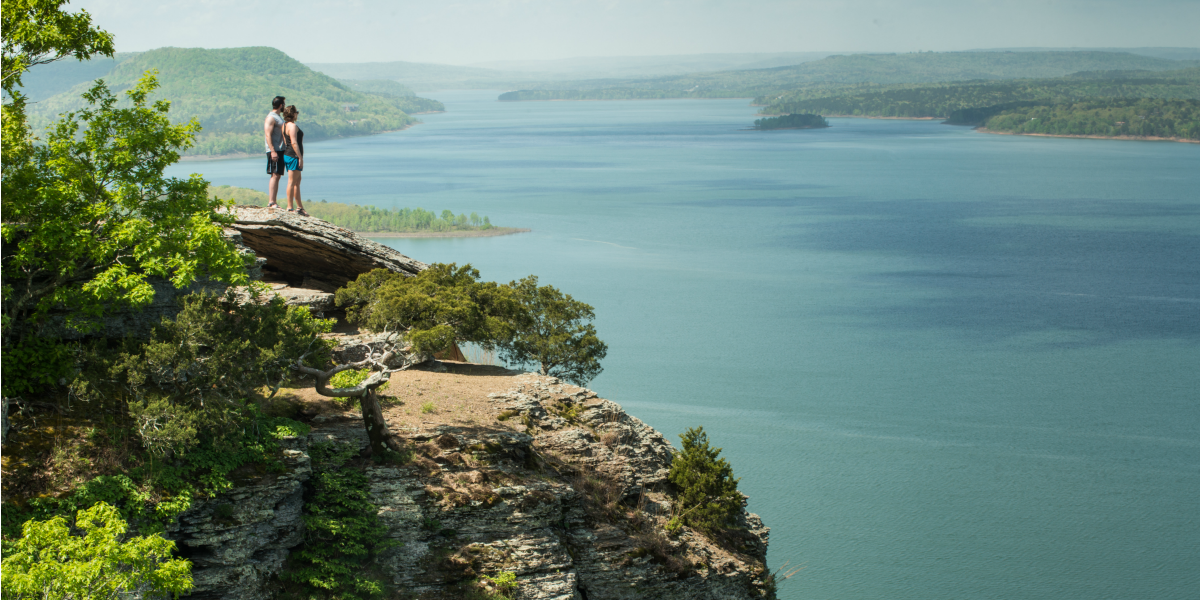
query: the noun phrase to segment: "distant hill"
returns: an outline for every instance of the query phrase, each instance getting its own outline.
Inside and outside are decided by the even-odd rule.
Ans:
[[[404,128],[415,121],[404,110],[415,108],[411,98],[399,98],[354,91],[331,77],[314,71],[276,49],[263,47],[207,50],[201,49],[165,48],[139,53],[117,63],[103,78],[115,93],[129,89],[146,70],[157,69],[160,88],[155,97],[171,100],[171,117],[180,122],[196,116],[204,128],[190,154],[216,155],[264,152],[262,124],[274,95],[283,95],[300,109],[300,123],[307,141],[375,133]],[[33,106],[31,122],[35,127],[47,124],[59,113],[81,107],[83,103],[79,97],[91,84],[90,79]],[[76,75],[90,77],[99,67],[92,69],[84,62]],[[429,100],[425,110],[441,110],[440,104]]]
[[[1200,60],[1200,47],[1193,48],[1177,47],[1136,47],[1124,48],[1110,47],[1076,48],[1026,47],[1018,47],[1016,48],[1002,48],[969,50],[981,52],[1035,52],[1058,51],[1084,51],[1117,52],[1174,60],[1191,61]]]
[[[365,63],[306,63],[309,68],[341,80],[389,80],[398,82],[411,89],[423,91],[446,89],[504,89],[511,81],[535,81],[538,77],[528,74],[506,72],[483,68],[397,61]]]
[[[809,87],[834,87],[857,83],[895,84],[980,80],[1057,77],[1081,71],[1122,70],[1162,71],[1192,66],[1192,63],[1119,52],[1056,51],[1052,52],[974,52],[836,55],[802,64],[767,69],[739,70],[666,77],[622,80],[588,80],[558,84],[554,87],[532,87],[503,95],[502,100],[593,99],[676,97],[752,97],[767,93]]]
[[[948,118],[953,113],[967,109],[1033,102],[1051,104],[1101,98],[1120,99],[1200,99],[1200,67],[1171,71],[1088,71],[1055,78],[892,85],[858,84],[835,88],[805,88],[755,98],[755,104],[763,105],[762,114],[786,114],[808,112],[826,115],[839,115],[926,118]]]
[[[466,66],[404,62],[351,63],[307,63],[311,68],[342,80],[393,80],[413,89],[424,90],[455,89],[507,89],[515,87],[539,87],[558,82],[585,79],[655,77],[696,72],[763,68],[797,64],[826,57],[830,52],[794,52],[790,53],[753,53],[615,57],[584,57],[554,60],[516,60],[487,62]]]

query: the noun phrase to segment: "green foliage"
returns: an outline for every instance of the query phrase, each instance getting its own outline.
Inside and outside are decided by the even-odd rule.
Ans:
[[[21,76],[33,66],[51,62],[70,56],[80,61],[96,54],[112,57],[114,52],[111,34],[93,27],[88,12],[69,13],[62,11],[67,0],[8,0],[3,3],[2,16],[3,44],[2,63],[3,91],[11,97],[15,89],[22,85]]]
[[[77,401],[126,416],[130,433],[147,453],[125,473],[101,475],[65,496],[36,498],[23,507],[5,507],[3,520],[6,532],[25,519],[71,514],[103,500],[118,508],[141,531],[160,530],[189,505],[193,496],[211,496],[234,487],[233,472],[246,465],[259,464],[267,471],[283,468],[278,459],[280,438],[307,434],[309,427],[286,418],[266,416],[251,399],[264,385],[278,385],[296,356],[306,353],[318,360],[327,360],[329,343],[317,338],[331,323],[313,318],[306,309],[286,306],[281,299],[239,304],[232,295],[197,294],[184,298],[181,313],[155,328],[149,340],[127,340],[116,350],[100,344],[81,353],[82,370],[69,388]]]
[[[489,599],[500,600],[511,600],[517,590],[518,586],[517,578],[515,573],[506,571],[502,571],[493,576],[489,576],[485,575],[480,577],[477,584],[484,592]]]
[[[157,535],[125,538],[127,526],[115,508],[103,501],[77,513],[74,525],[84,535],[73,535],[64,517],[54,517],[45,521],[28,521],[23,525],[23,536],[11,542],[5,552],[2,583],[6,596],[12,598],[116,600],[134,593],[168,593],[176,597],[192,588],[191,565],[187,560],[170,558],[175,544]]]
[[[456,341],[474,342],[484,347],[491,347],[497,339],[504,339],[512,331],[509,318],[514,306],[509,291],[493,282],[479,282],[479,272],[468,265],[434,263],[415,277],[380,269],[366,273],[336,292],[336,303],[346,309],[347,319],[375,332],[390,331],[401,332],[413,351],[434,353],[447,349]]]
[[[165,457],[187,453],[204,436],[211,440],[214,450],[221,451],[228,439],[241,439],[241,425],[253,417],[248,399],[264,386],[277,386],[290,375],[294,360],[305,353],[317,361],[328,360],[329,344],[317,336],[331,328],[331,322],[313,318],[307,308],[287,306],[280,297],[242,303],[232,290],[220,297],[206,292],[184,297],[182,309],[174,320],[164,319],[146,342],[130,341],[108,366],[108,373],[97,373],[98,364],[74,386],[79,397],[108,394],[121,397],[134,420],[142,443],[154,456]]]
[[[357,386],[368,378],[371,373],[371,369],[363,369],[359,370],[349,370],[340,372],[334,375],[330,380],[330,387],[335,388],[352,388]],[[386,382],[376,389],[377,393],[386,390],[390,386],[390,382]]]
[[[419,208],[382,209],[372,206],[365,206],[320,200],[316,202],[310,201],[306,207],[310,214],[338,226],[362,233],[383,232],[392,233],[425,232],[480,231],[493,228],[488,217],[469,217],[464,214],[456,216],[450,211],[442,211],[451,215],[452,219],[448,221],[432,212]],[[232,199],[234,203],[242,205],[266,206],[269,200],[264,192],[224,185],[209,188],[209,194],[215,197]]]
[[[5,339],[10,339],[12,325],[45,322],[52,314],[64,316],[66,325],[85,331],[97,326],[105,312],[117,306],[144,306],[154,297],[150,277],[161,276],[180,288],[205,275],[233,283],[245,283],[245,261],[222,235],[222,226],[232,218],[215,212],[223,205],[207,196],[207,183],[195,174],[187,180],[163,177],[163,170],[179,158],[178,151],[190,146],[198,124],[171,125],[166,115],[169,104],[162,100],[148,106],[147,96],[158,86],[153,75],[146,75],[127,94],[132,107],[119,109],[108,89],[99,83],[85,94],[86,109],[62,116],[43,143],[36,143],[18,114],[20,105],[5,105],[2,200],[5,259],[2,267]]]
[[[987,119],[983,124],[988,130],[1018,133],[1033,133],[1057,135],[1136,136],[1200,140],[1200,100],[1139,99],[1135,100],[1093,100],[1044,106],[1029,106],[1009,109]]]
[[[530,276],[508,285],[513,290],[518,309],[513,314],[514,333],[500,344],[503,360],[511,364],[536,364],[543,375],[555,376],[582,386],[602,372],[600,362],[606,355],[608,346],[597,337],[595,328],[590,322],[595,317],[591,306],[562,293],[552,286],[538,286],[537,276]]]
[[[822,116],[815,114],[790,114],[779,117],[759,119],[754,121],[754,128],[760,130],[789,129],[803,129],[822,128],[829,127],[828,123]]]
[[[425,99],[392,97],[355,91],[325,75],[317,73],[277,49],[263,47],[218,49],[182,48],[162,48],[133,55],[115,67],[104,79],[117,90],[130,86],[143,71],[154,69],[160,73],[163,94],[174,99],[171,115],[178,120],[195,119],[205,128],[189,153],[215,155],[242,152],[260,154],[264,152],[263,122],[274,96],[281,95],[301,110],[300,124],[308,141],[397,130],[414,122],[404,108],[432,109]],[[33,121],[39,125],[61,112],[74,109],[82,85],[38,104]]]
[[[702,427],[696,427],[681,435],[683,450],[673,456],[668,479],[679,489],[673,517],[667,527],[676,529],[681,525],[686,525],[705,532],[715,533],[732,526],[743,505],[743,497],[737,489],[738,479],[734,479],[732,468],[724,458],[718,458],[721,448],[710,448],[707,436]]]
[[[2,379],[4,397],[15,397],[49,387],[71,374],[74,361],[74,357],[70,346],[58,339],[41,337],[24,336],[5,349],[2,355],[2,370],[9,375]]]
[[[302,546],[291,554],[283,578],[322,592],[329,598],[350,599],[377,597],[383,593],[382,583],[363,574],[374,552],[399,544],[386,540],[377,516],[378,507],[369,501],[369,480],[361,470],[347,467],[347,462],[358,453],[354,447],[345,443],[319,443],[309,447],[314,471],[310,481],[311,492],[305,503],[305,540]]]
[[[435,412],[435,407],[433,401],[428,401],[420,404],[420,412],[423,414],[430,414]]]

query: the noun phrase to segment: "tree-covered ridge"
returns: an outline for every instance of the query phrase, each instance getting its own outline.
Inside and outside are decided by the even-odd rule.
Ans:
[[[877,85],[1057,77],[1082,71],[1129,70],[1160,71],[1196,66],[1194,62],[1168,60],[1117,52],[1062,51],[1058,52],[970,52],[838,55],[796,65],[764,69],[740,70],[641,79],[558,82],[544,86],[551,89],[528,89],[504,95],[506,100],[577,100],[610,99],[752,97],[801,88],[837,86],[870,82]]]
[[[821,116],[816,114],[789,114],[784,116],[760,119],[756,120],[753,127],[758,130],[797,129],[805,129],[824,128],[829,127],[828,122]]]
[[[197,117],[203,128],[194,147],[187,154],[219,155],[238,152],[259,153],[264,152],[262,124],[273,96],[282,95],[301,110],[299,122],[309,141],[401,129],[415,121],[403,109],[417,107],[408,100],[353,91],[331,77],[315,72],[274,48],[253,47],[215,50],[175,48],[163,48],[138,54],[117,65],[103,80],[118,92],[131,87],[146,70],[156,69],[160,84],[159,97],[171,98],[171,117],[178,122]],[[82,107],[80,95],[89,84],[80,84],[70,90],[38,104],[30,116],[36,128],[46,125],[60,113]]]
[[[450,209],[437,213],[420,208],[383,209],[372,206],[365,206],[320,200],[307,202],[306,209],[311,215],[338,226],[360,233],[397,233],[486,231],[494,228],[488,216],[481,216],[476,213],[455,215]],[[237,204],[264,206],[268,204],[267,194],[254,190],[225,185],[209,187],[209,194],[214,197],[233,200]]]
[[[1184,139],[1200,141],[1200,100],[1131,99],[1100,99],[1043,106],[1030,106],[1010,108],[986,119],[983,124],[988,130],[1024,134],[1073,135],[1112,137],[1151,137]]]
[[[945,118],[959,110],[1021,102],[1059,103],[1091,98],[1183,98],[1200,99],[1200,67],[1160,73],[1117,71],[1079,73],[1059,78],[1010,81],[976,81],[947,84],[913,84],[888,86],[861,84],[839,88],[799,89],[772,96],[759,96],[754,103],[765,105],[762,114],[782,114],[805,112],[835,115],[925,118]]]

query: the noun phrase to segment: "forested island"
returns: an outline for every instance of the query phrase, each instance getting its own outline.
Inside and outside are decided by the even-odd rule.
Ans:
[[[101,78],[116,93],[132,88],[146,70],[156,70],[159,86],[155,97],[171,99],[170,117],[179,124],[195,117],[202,128],[193,146],[183,151],[184,156],[263,153],[262,123],[273,97],[281,94],[300,109],[299,123],[309,141],[401,130],[417,122],[409,113],[443,111],[441,102],[408,95],[394,88],[386,89],[374,84],[350,85],[314,71],[275,48],[260,47],[224,49],[164,48],[98,60],[98,68],[83,68],[80,63],[63,62],[45,66],[50,70],[57,70],[59,76],[51,81],[61,88],[65,76],[78,78],[72,88],[30,105],[30,121],[36,131],[50,124],[60,113],[84,107],[81,95],[91,87],[98,72],[108,65],[113,65]],[[271,65],[270,72],[264,72],[261,65]]]
[[[826,128],[830,125],[821,115],[813,114],[789,114],[784,116],[759,119],[754,122],[754,129],[759,130],[804,129]]]
[[[359,233],[387,237],[462,237],[502,235],[530,231],[526,229],[507,227],[497,227],[491,224],[490,218],[476,213],[456,215],[448,209],[437,213],[420,208],[406,208],[388,209],[322,200],[305,202],[305,208],[311,215],[343,228]],[[234,200],[235,204],[265,207],[270,202],[266,193],[250,189],[224,185],[209,187],[209,197]],[[286,208],[285,201],[280,197],[279,202]]]

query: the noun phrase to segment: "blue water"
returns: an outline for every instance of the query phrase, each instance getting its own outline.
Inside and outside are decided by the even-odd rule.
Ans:
[[[772,527],[770,561],[807,567],[783,586],[780,597],[799,599],[1192,599],[1200,597],[1200,191],[1200,145],[994,136],[930,122],[833,119],[828,130],[745,132],[755,114],[745,101],[497,103],[493,92],[434,94],[449,110],[405,132],[309,144],[304,187],[307,198],[480,214],[498,224],[532,228],[532,233],[492,238],[387,240],[403,252],[425,262],[472,262],[487,279],[507,281],[530,273],[595,306],[600,334],[610,345],[605,371],[591,386],[672,437],[690,426],[703,425],[734,466],[752,508]],[[182,164],[174,173],[201,171],[214,183],[264,189],[263,159]]]

